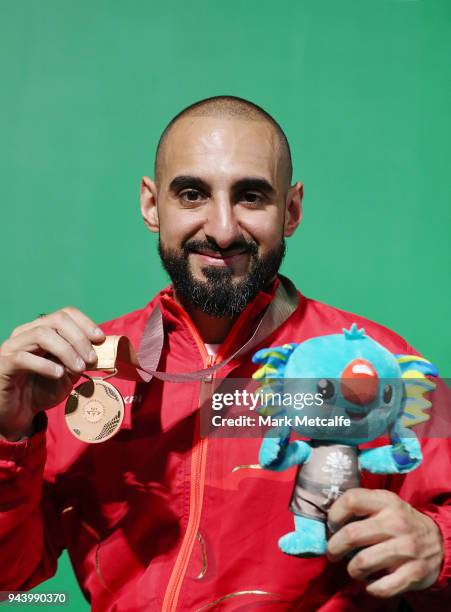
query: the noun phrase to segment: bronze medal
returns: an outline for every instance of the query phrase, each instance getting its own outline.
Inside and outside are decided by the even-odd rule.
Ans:
[[[80,384],[72,391],[67,400],[65,410],[65,420],[70,431],[79,440],[89,443],[98,443],[109,439],[119,431],[124,417],[124,402],[120,393],[112,384],[101,378],[91,378]]]

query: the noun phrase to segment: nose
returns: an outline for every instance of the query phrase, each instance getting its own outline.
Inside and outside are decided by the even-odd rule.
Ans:
[[[362,406],[368,404],[377,397],[379,379],[376,371],[369,361],[362,359],[353,359],[345,368],[342,373],[340,384],[342,395],[351,403]]]
[[[243,237],[237,220],[234,206],[227,196],[223,196],[211,201],[207,213],[207,217],[203,227],[206,237],[214,240],[220,248],[225,249],[238,239]]]

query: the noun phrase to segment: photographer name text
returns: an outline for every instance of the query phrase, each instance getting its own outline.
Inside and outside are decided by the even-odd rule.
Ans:
[[[214,415],[211,420],[213,427],[285,427],[291,428],[296,427],[349,427],[351,424],[351,420],[342,416],[326,417],[309,417],[306,415],[299,415],[291,416],[285,415],[278,417],[267,415],[258,415],[255,417],[248,415],[240,415],[236,417],[223,417],[219,415]]]

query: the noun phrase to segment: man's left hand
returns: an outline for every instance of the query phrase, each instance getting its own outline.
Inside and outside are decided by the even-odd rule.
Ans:
[[[352,558],[347,567],[350,577],[359,580],[372,580],[373,574],[386,573],[382,577],[378,577],[368,584],[366,588],[371,595],[383,598],[393,597],[407,591],[424,589],[432,585],[439,575],[443,559],[443,539],[439,528],[431,518],[419,512],[402,500],[394,493],[384,490],[375,490],[356,488],[346,492],[330,507],[328,520],[331,530],[335,532],[328,542],[328,556],[331,561],[338,561],[356,549],[361,549]]]

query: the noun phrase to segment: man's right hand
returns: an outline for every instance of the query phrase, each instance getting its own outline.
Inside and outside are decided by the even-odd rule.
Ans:
[[[0,436],[12,441],[19,440],[22,436],[31,434],[33,417],[39,412],[55,406],[66,398],[83,371],[95,368],[97,358],[93,345],[103,342],[105,335],[90,318],[74,307],[67,307],[16,328],[11,335],[0,347]]]

